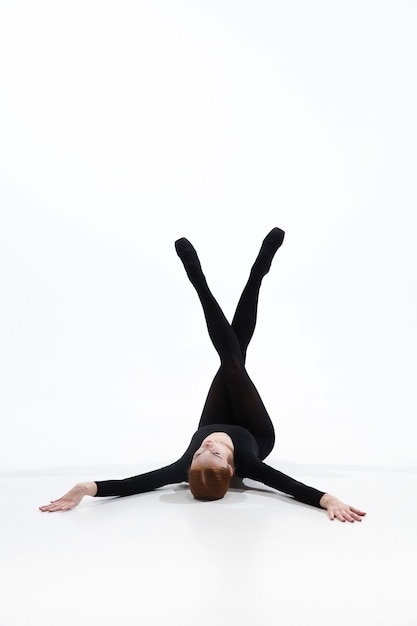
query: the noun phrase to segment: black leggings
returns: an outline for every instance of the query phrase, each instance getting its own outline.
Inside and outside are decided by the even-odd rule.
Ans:
[[[250,276],[241,296],[231,326],[209,288],[195,250],[187,239],[181,239],[176,242],[176,249],[183,263],[189,278],[196,290],[202,305],[210,338],[220,358],[221,365],[211,385],[199,423],[199,427],[215,424],[230,424],[244,427],[255,437],[259,448],[259,457],[263,460],[272,450],[275,440],[275,434],[271,420],[259,394],[245,368],[246,351],[255,330],[259,292],[263,276],[267,273],[277,248],[281,245],[284,234],[278,229],[274,229],[264,240],[259,254],[251,270]]]

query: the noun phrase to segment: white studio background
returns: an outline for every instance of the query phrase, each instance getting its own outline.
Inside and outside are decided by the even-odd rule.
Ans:
[[[273,457],[303,463],[409,464],[415,462],[416,297],[416,18],[417,4],[405,1],[183,1],[0,1],[0,141],[1,413],[0,464],[3,472],[75,466],[88,469],[85,479],[94,479],[100,465],[171,462],[182,452],[195,427],[217,360],[206,333],[202,311],[173,248],[174,239],[186,235],[196,246],[213,291],[230,318],[262,239],[275,224],[288,233],[262,289],[258,327],[246,362],[276,425],[279,442]]]

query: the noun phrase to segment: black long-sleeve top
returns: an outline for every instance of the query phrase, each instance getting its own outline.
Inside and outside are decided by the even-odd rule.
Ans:
[[[302,483],[265,464],[258,456],[259,452],[257,443],[253,435],[245,428],[238,426],[223,424],[214,424],[200,428],[195,432],[187,449],[179,460],[159,469],[121,480],[96,481],[97,487],[97,497],[114,496],[126,496],[151,491],[169,484],[188,482],[188,473],[194,454],[199,448],[206,437],[214,432],[225,432],[231,437],[234,447],[234,456],[235,472],[238,477],[252,479],[285,493],[304,503],[318,507],[320,499],[325,493]]]

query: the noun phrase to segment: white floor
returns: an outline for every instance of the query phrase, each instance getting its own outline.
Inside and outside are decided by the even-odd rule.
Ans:
[[[36,507],[61,494],[76,481],[93,476],[97,479],[138,473],[142,467],[119,467],[88,468],[56,469],[1,475],[2,507],[0,626],[97,624],[106,625],[222,625],[242,624],[323,625],[415,626],[417,622],[416,577],[415,496],[417,489],[417,468],[399,468],[309,465],[295,476],[313,485],[325,484],[329,491],[368,511],[365,521],[351,525],[328,521],[324,511],[305,506],[248,481],[249,489],[233,489],[222,502],[208,503],[195,502],[184,485],[123,499],[86,499],[79,508],[66,513],[42,514]],[[270,463],[294,474],[292,465],[272,458]]]

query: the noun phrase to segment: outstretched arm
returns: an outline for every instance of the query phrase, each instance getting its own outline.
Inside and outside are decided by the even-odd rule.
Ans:
[[[320,500],[320,506],[326,509],[329,519],[332,520],[337,519],[342,522],[348,521],[352,523],[356,521],[362,521],[362,517],[366,516],[366,513],[342,502],[336,497],[329,494],[324,494]]]
[[[154,490],[165,485],[182,482],[187,480],[187,469],[190,465],[191,459],[186,453],[182,458],[170,465],[156,470],[121,480],[114,480],[78,483],[72,489],[59,499],[51,502],[50,504],[39,507],[41,511],[48,512],[52,512],[70,510],[79,504],[85,495],[101,497],[114,496],[127,496],[137,494]]]
[[[83,482],[77,484],[63,496],[47,505],[38,508],[43,512],[52,512],[69,510],[77,506],[81,501],[85,495],[95,496],[97,492],[97,484],[94,482]]]
[[[342,522],[349,521],[349,522],[360,521],[366,513],[342,502],[334,496],[306,485],[260,461],[257,459],[252,459],[245,468],[247,477],[256,480],[287,494],[291,495],[296,499],[310,505],[323,508],[327,510],[328,517],[332,520],[337,519]]]

